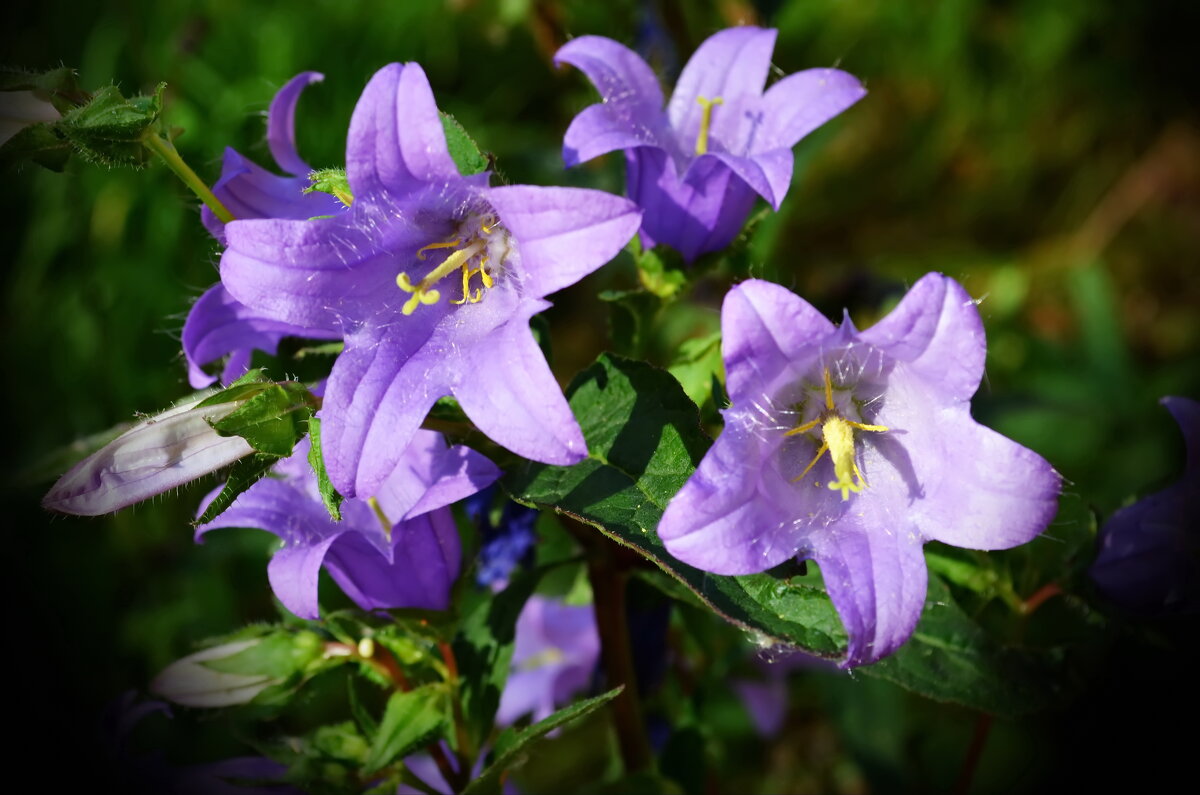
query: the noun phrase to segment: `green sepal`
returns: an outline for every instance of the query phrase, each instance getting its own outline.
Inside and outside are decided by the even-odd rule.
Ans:
[[[463,795],[498,795],[500,791],[500,777],[506,771],[524,762],[530,756],[536,742],[555,729],[569,722],[587,716],[614,699],[625,689],[623,685],[598,696],[576,702],[565,708],[557,711],[545,719],[523,729],[506,728],[498,737],[494,749],[494,761],[474,780],[463,790]]]
[[[227,509],[235,499],[267,474],[271,467],[281,459],[277,456],[259,453],[255,453],[238,461],[230,467],[226,481],[221,491],[209,504],[193,524],[200,525],[210,522]]]
[[[294,382],[247,385],[244,395],[248,395],[244,403],[228,415],[213,424],[214,429],[222,436],[241,436],[258,452],[285,458],[291,454],[296,443],[308,431],[308,422],[313,414],[315,401],[306,387]]]
[[[310,448],[308,456],[308,461],[316,476],[319,494],[330,516],[336,523],[342,520],[340,508],[344,497],[337,491],[330,479],[324,462],[321,432],[321,420],[313,415],[306,421],[310,440]]]
[[[303,672],[322,657],[323,645],[320,636],[310,631],[293,632],[282,630],[267,635],[254,645],[233,655],[203,662],[204,666],[220,672],[250,676],[264,676],[275,680],[284,681]]]
[[[327,168],[329,169],[314,170],[308,174],[310,185],[304,189],[304,193],[320,192],[332,195],[345,207],[349,207],[353,202],[353,193],[350,187],[345,170],[341,168]]]
[[[476,143],[457,120],[450,114],[439,111],[449,153],[460,173],[465,177],[486,171],[489,167],[489,159],[481,151]]]
[[[383,716],[375,733],[364,766],[364,773],[370,775],[398,758],[402,758],[419,748],[437,740],[445,731],[448,725],[446,692],[443,685],[428,685],[406,692],[394,693],[389,699]]]
[[[55,126],[87,160],[106,165],[141,166],[152,156],[143,143],[145,136],[156,134],[153,128],[159,120],[166,83],[160,83],[154,94],[125,98],[115,85],[107,86],[96,92],[88,103],[71,109]]]

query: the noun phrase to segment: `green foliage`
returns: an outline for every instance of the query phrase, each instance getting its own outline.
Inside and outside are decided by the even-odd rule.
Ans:
[[[517,574],[505,589],[498,594],[479,597],[465,606],[463,619],[451,646],[461,670],[472,673],[461,681],[459,691],[469,739],[477,749],[491,730],[504,685],[507,680],[514,644],[516,623],[521,611],[545,571],[540,569]]]
[[[494,761],[463,791],[464,795],[497,795],[500,791],[500,780],[502,775],[528,760],[537,751],[537,741],[553,730],[570,722],[582,718],[600,708],[620,694],[624,688],[619,687],[592,698],[583,699],[555,712],[545,719],[523,729],[506,728],[498,737],[494,749]]]
[[[447,722],[446,689],[437,685],[428,685],[406,692],[394,693],[389,699],[382,719],[371,743],[370,750],[364,763],[364,773],[370,775],[396,760],[437,739],[444,732]]]

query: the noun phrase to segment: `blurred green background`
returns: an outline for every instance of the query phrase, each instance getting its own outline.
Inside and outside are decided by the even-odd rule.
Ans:
[[[1200,6],[1190,2],[1099,3],[1088,0],[791,0],[610,0],[322,0],[285,4],[208,1],[77,3],[49,0],[9,10],[0,62],[29,68],[76,66],[85,89],[115,81],[129,94],[168,82],[166,119],[185,131],[176,146],[204,179],[215,181],[225,145],[270,166],[263,115],[276,88],[308,68],[327,76],[300,101],[297,126],[300,152],[316,167],[342,164],[348,115],[371,73],[390,61],[420,61],[439,100],[496,159],[501,179],[515,183],[584,185],[622,191],[619,155],[562,171],[561,133],[595,94],[581,73],[553,68],[551,54],[572,35],[603,34],[641,50],[669,83],[696,45],[721,27],[750,22],[778,28],[777,74],[836,64],[865,81],[867,98],[799,144],[794,184],[782,211],[759,224],[747,250],[748,273],[783,282],[835,318],[847,306],[860,327],[874,321],[922,274],[935,269],[960,280],[978,299],[989,336],[988,376],[975,404],[975,417],[1045,455],[1067,479],[1061,516],[1028,556],[1023,597],[1050,580],[1083,595],[1095,517],[1166,484],[1182,471],[1182,444],[1159,396],[1200,396],[1200,138],[1194,46]],[[37,505],[63,446],[188,394],[177,338],[190,302],[215,280],[218,249],[199,223],[198,204],[163,166],[114,171],[74,161],[61,176],[31,167],[4,175],[6,438],[5,512],[11,537],[9,655],[32,750],[69,760],[100,709],[125,689],[138,688],[199,640],[274,615],[264,575],[266,534],[227,533],[194,547],[188,520],[208,482],[106,519],[49,518]],[[965,711],[927,703],[879,682],[797,673],[786,732],[774,743],[757,740],[729,693],[712,695],[708,762],[740,791],[783,792],[949,790],[961,769],[976,719]],[[996,723],[972,791],[1032,791],[1085,774],[1084,761],[1120,752],[1130,775],[1141,752],[1162,766],[1169,738],[1144,726],[1155,704],[1196,690],[1180,673],[1195,661],[1145,638],[1186,635],[1177,623],[1133,630],[1109,629],[1111,645],[1077,700],[1046,718]],[[614,266],[559,295],[550,316],[557,374],[564,383],[606,346],[607,311],[595,291],[633,286],[632,271]],[[675,333],[680,340],[715,330],[721,291],[710,288]],[[226,737],[172,750],[198,762],[232,752]],[[651,354],[665,365],[673,353],[665,343]],[[745,642],[725,650],[731,660],[746,657]]]

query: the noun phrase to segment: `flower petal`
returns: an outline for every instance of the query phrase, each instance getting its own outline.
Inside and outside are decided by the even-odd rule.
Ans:
[[[496,442],[517,454],[535,461],[558,465],[575,464],[587,456],[587,449],[583,434],[528,325],[529,314],[514,318],[497,330],[487,345],[475,345],[462,350],[458,368],[463,375],[453,391],[464,411],[481,431]]]
[[[237,361],[231,360],[222,377],[223,383],[227,384],[246,373],[251,350],[261,350],[273,356],[281,339],[288,336],[322,339],[337,339],[338,335],[319,329],[308,329],[260,317],[232,297],[220,283],[208,289],[192,307],[183,328],[182,343],[188,366],[189,383],[195,388],[200,389],[212,384],[216,379],[205,372],[200,366],[234,353]]]
[[[358,533],[343,534],[324,561],[332,577],[351,599],[364,610],[403,608],[443,610],[448,607],[451,587],[458,575],[460,563],[460,543],[452,516],[446,507],[396,525],[392,531],[392,562],[388,561]]]
[[[880,349],[888,356],[905,363],[910,371],[951,402],[967,401],[975,394],[982,378],[986,354],[986,343],[983,325],[974,301],[961,285],[945,276],[931,272],[920,279],[888,315],[870,328],[858,333],[858,338]]]
[[[717,158],[705,156],[694,160],[681,182],[673,162],[663,150],[641,147],[626,152],[628,194],[644,211],[641,230],[644,245],[667,244],[679,251],[689,263],[702,254],[724,248],[738,235],[755,200],[754,190]]]
[[[882,454],[904,470],[899,479],[907,481],[907,495],[898,496],[925,538],[969,549],[1006,549],[1029,541],[1043,531],[1057,513],[1061,479],[1048,462],[1035,452],[972,420],[965,405],[946,408],[939,407],[920,376],[911,372],[907,365],[899,365],[890,377],[884,404],[874,420],[892,429],[877,440],[873,433],[868,442],[893,444],[904,451],[883,449]],[[867,475],[874,489],[878,477]]]
[[[776,37],[776,30],[745,26],[723,30],[708,38],[694,53],[681,74],[667,108],[670,123],[686,151],[692,151],[703,113],[699,98],[713,99],[720,98],[729,103],[748,94],[756,98],[762,94]],[[713,126],[725,126],[718,107],[713,113]],[[734,117],[730,120],[740,125],[740,119]]]
[[[405,295],[396,287],[397,261],[409,261],[419,247],[435,237],[405,217],[383,216],[377,208],[356,201],[350,212],[339,218],[304,221],[270,219],[237,221],[226,226],[227,248],[221,259],[221,279],[234,298],[262,316],[294,325],[340,334],[348,323],[381,314],[399,317]]]
[[[574,283],[611,260],[634,235],[641,220],[641,211],[629,200],[605,192],[580,188],[544,187],[517,185],[486,190],[486,197],[517,242],[521,259],[522,290],[525,296],[540,298]]]
[[[573,166],[610,151],[634,146],[649,145],[671,149],[673,141],[663,110],[663,97],[657,78],[651,69],[636,53],[613,40],[597,36],[583,36],[566,43],[555,55],[555,64],[570,63],[585,73],[600,94],[602,102],[586,109],[573,120],[564,138],[563,157],[567,166]]]
[[[231,148],[226,148],[224,155],[221,177],[213,187],[214,194],[236,219],[282,218],[287,219],[305,219],[342,213],[346,209],[332,196],[321,192],[303,193],[309,183],[306,176],[279,176],[262,168]],[[202,207],[202,219],[209,232],[219,241],[225,242],[225,224],[218,219],[208,207]]]
[[[1200,466],[1200,401],[1174,396],[1165,396],[1159,402],[1168,409],[1179,426],[1184,439],[1186,459],[1185,470],[1185,479],[1191,477],[1193,484]]]
[[[365,498],[375,495],[396,466],[434,401],[450,392],[442,377],[446,352],[426,349],[438,319],[437,306],[423,308],[409,317],[395,316],[405,324],[405,334],[389,334],[386,329],[366,328],[347,338],[345,351],[336,359],[326,390],[322,412],[322,441],[326,464],[332,482],[341,494]]]
[[[115,511],[190,482],[230,464],[252,452],[250,445],[240,437],[219,436],[211,424],[237,408],[238,402],[196,407],[209,393],[201,393],[154,417],[140,422],[68,470],[43,497],[42,504],[46,509],[77,515],[99,515]]]
[[[800,491],[772,465],[779,444],[761,430],[750,412],[730,410],[726,415],[726,426],[694,473],[668,505],[656,530],[668,551],[678,559],[703,570],[719,574],[748,574],[764,571],[794,556],[802,541],[804,532],[793,519],[803,515],[796,512],[788,499],[781,503],[778,496]]]
[[[402,196],[422,187],[425,183],[458,179],[460,175],[448,151],[443,127],[427,77],[419,65],[394,63],[379,70],[371,79],[357,103],[351,120],[347,144],[347,177],[357,201],[367,196]]]
[[[885,513],[872,508],[863,493],[854,497],[866,514],[861,519],[849,512],[838,522],[819,532],[811,533],[802,556],[814,559],[820,567],[826,587],[850,638],[847,658],[841,665],[848,667],[874,662],[893,652],[909,638],[917,623],[924,605],[928,576],[922,549],[922,537],[912,528],[906,528],[902,517],[873,515]]]
[[[719,151],[715,151],[695,159],[689,168],[689,180],[693,171],[698,170],[698,165],[709,158],[716,158],[759,195],[777,211],[790,186],[793,168],[793,155],[790,149],[767,153],[754,157],[741,157]]]
[[[755,154],[780,149],[790,150],[802,138],[845,110],[865,96],[866,90],[857,78],[841,70],[826,68],[815,68],[788,75],[768,88],[762,99],[763,125],[750,142],[750,153]]]
[[[502,473],[492,462],[480,453],[460,445],[448,446],[440,433],[418,429],[396,467],[383,483],[376,497],[385,515],[400,520],[406,520],[454,503],[481,490],[497,480]]]
[[[781,286],[760,280],[748,280],[730,290],[725,299],[722,310],[722,353],[726,368],[727,390],[734,404],[776,394],[775,386],[781,376],[801,371],[819,355],[821,341],[835,331],[833,324],[803,299]]]
[[[301,94],[308,85],[324,80],[324,75],[314,71],[300,73],[287,82],[275,95],[268,110],[267,125],[267,143],[275,162],[286,172],[293,175],[306,177],[312,168],[298,155],[295,140],[295,109]]]
[[[299,617],[310,620],[319,620],[318,582],[320,569],[331,547],[344,534],[338,533],[321,539],[312,545],[301,544],[286,546],[276,552],[268,563],[268,576],[273,592],[285,607]]]

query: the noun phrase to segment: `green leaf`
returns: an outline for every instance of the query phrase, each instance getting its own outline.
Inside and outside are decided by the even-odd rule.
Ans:
[[[211,521],[227,509],[238,496],[267,474],[271,467],[281,459],[277,456],[256,453],[240,460],[231,467],[226,481],[222,490],[205,509],[199,518],[194,521],[197,526]]]
[[[489,168],[489,160],[480,150],[478,146],[458,121],[450,114],[439,111],[449,153],[460,173],[465,176],[481,173]]]
[[[96,92],[88,103],[71,109],[56,126],[72,143],[78,152],[88,159],[106,165],[141,165],[148,159],[149,153],[142,143],[143,138],[158,120],[162,105],[162,96],[166,83],[161,83],[154,95],[125,98],[116,86],[107,86]]]
[[[447,724],[445,690],[439,685],[427,685],[408,692],[396,692],[389,699],[382,719],[373,739],[364,767],[364,772],[369,775],[390,763],[435,740],[442,734]]]
[[[625,688],[621,686],[598,696],[576,702],[539,722],[520,730],[508,728],[501,733],[496,742],[494,750],[494,760],[477,779],[473,780],[463,791],[463,795],[480,795],[500,792],[500,776],[506,771],[522,763],[534,749],[534,743],[553,730],[569,722],[590,714],[618,696]]]
[[[0,146],[0,163],[15,164],[28,159],[50,170],[58,172],[62,171],[72,151],[71,143],[56,133],[53,123],[34,123],[21,129]]]
[[[721,333],[718,331],[706,336],[687,340],[683,342],[668,370],[679,382],[690,399],[699,406],[703,406],[712,396],[713,385],[718,373],[723,373],[723,363],[721,355]]]
[[[598,528],[612,539],[645,555],[728,621],[753,633],[760,644],[788,644],[827,658],[842,655],[847,638],[828,596],[815,577],[784,580],[767,573],[738,577],[714,575],[685,564],[668,554],[655,531],[666,505],[693,472],[710,443],[700,428],[697,409],[671,374],[647,364],[605,354],[574,380],[567,392],[570,404],[583,430],[589,448],[589,459],[568,468],[527,462],[510,473],[504,483],[515,499],[529,505],[552,509]]]
[[[1004,646],[994,641],[960,609],[946,585],[937,576],[930,576],[924,612],[911,638],[893,655],[877,663],[855,669],[859,673],[887,680],[931,699],[971,707],[990,714],[1008,717],[1034,712],[1067,697],[1075,686],[1062,675],[1063,652],[1056,650],[1031,650]]]
[[[523,607],[547,568],[539,568],[516,575],[505,589],[494,596],[488,594],[466,609],[464,618],[452,645],[460,670],[472,674],[460,680],[460,696],[469,734],[475,746],[479,747],[490,732],[508,674],[513,650],[516,621]]]
[[[321,498],[331,517],[335,521],[342,521],[340,507],[344,497],[337,492],[330,479],[323,458],[323,450],[321,440],[321,424],[320,419],[314,416],[309,418],[307,425],[310,438],[310,448],[308,460],[316,476],[318,488]]]
[[[311,395],[303,385],[293,382],[254,384],[243,387],[253,394],[240,406],[228,415],[212,425],[223,436],[241,436],[256,450],[262,453],[282,457],[290,455],[297,441],[307,432],[309,420],[313,413],[313,401]]]

